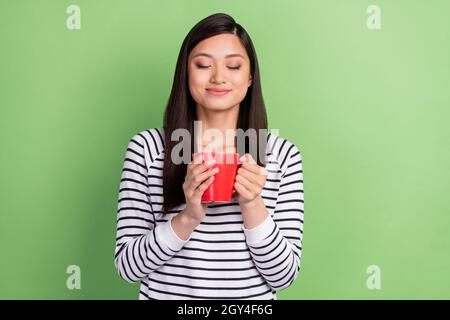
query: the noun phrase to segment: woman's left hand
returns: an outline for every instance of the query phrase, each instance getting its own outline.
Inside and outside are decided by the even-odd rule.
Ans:
[[[239,160],[241,164],[237,171],[235,179],[234,187],[237,194],[238,194],[237,199],[240,205],[246,205],[259,198],[266,182],[266,178],[268,173],[264,167],[259,166],[249,153],[242,156]]]

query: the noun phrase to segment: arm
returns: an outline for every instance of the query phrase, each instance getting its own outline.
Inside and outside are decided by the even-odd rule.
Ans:
[[[179,251],[188,240],[183,240],[178,237],[172,228],[171,219],[167,222],[156,225],[155,218],[150,197],[150,189],[147,182],[147,165],[145,159],[145,148],[152,148],[152,139],[146,139],[143,133],[134,136],[128,144],[121,176],[119,196],[115,256],[115,266],[118,273],[123,279],[130,283],[138,281],[160,267]]]
[[[264,219],[264,221],[255,227],[250,229],[243,227],[249,249],[254,262],[258,270],[272,288],[277,291],[289,287],[296,278],[300,269],[301,248],[303,231],[303,215],[304,211],[303,190],[303,176],[301,155],[298,149],[293,144],[286,155],[281,155],[282,165],[282,177],[280,183],[280,188],[274,213],[273,218],[269,215]],[[261,213],[260,217],[266,216],[263,213],[265,209],[260,208]]]

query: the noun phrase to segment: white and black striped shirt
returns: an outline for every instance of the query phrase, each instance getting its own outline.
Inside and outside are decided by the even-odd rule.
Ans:
[[[171,219],[185,208],[185,204],[178,206],[167,215],[162,215],[163,196],[162,183],[162,173],[164,154],[164,127],[142,131],[133,136],[127,147],[120,183],[115,258],[115,264],[118,274],[129,283],[141,281],[139,299],[277,299],[276,292],[291,285],[299,273],[302,247],[304,204],[302,158],[298,148],[289,141],[271,133],[268,134],[266,169],[269,173],[261,196],[270,215],[263,223],[252,229],[244,229],[240,207],[234,196],[231,203],[221,204],[209,204],[205,218],[186,241],[179,238],[171,227]]]

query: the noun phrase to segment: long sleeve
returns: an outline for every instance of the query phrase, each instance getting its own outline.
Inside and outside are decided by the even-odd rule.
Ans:
[[[258,270],[272,288],[276,291],[289,287],[296,278],[300,270],[302,246],[304,203],[303,178],[302,161],[300,152],[295,145],[290,144],[285,153],[280,155],[281,167],[282,172],[279,191],[273,218],[269,215],[264,222],[252,229],[247,229],[243,228],[246,236],[246,240],[253,260]]]
[[[118,203],[115,257],[115,266],[118,273],[123,279],[130,283],[138,281],[160,267],[179,251],[189,239],[184,241],[179,238],[171,227],[171,220],[162,223],[156,224],[150,196],[151,190],[147,181],[147,169],[149,165],[146,161],[153,161],[157,148],[154,137],[155,131],[149,130],[133,136],[127,147],[121,177]]]

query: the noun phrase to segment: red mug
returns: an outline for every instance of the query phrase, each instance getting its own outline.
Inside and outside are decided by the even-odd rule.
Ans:
[[[214,175],[214,179],[210,186],[203,193],[201,200],[202,203],[215,203],[217,202],[222,203],[230,202],[234,191],[234,186],[235,178],[239,165],[239,154],[237,153],[220,152],[216,151],[212,151],[208,152],[201,152],[202,158],[205,162],[213,158],[217,161],[210,169],[219,168],[219,171]]]

